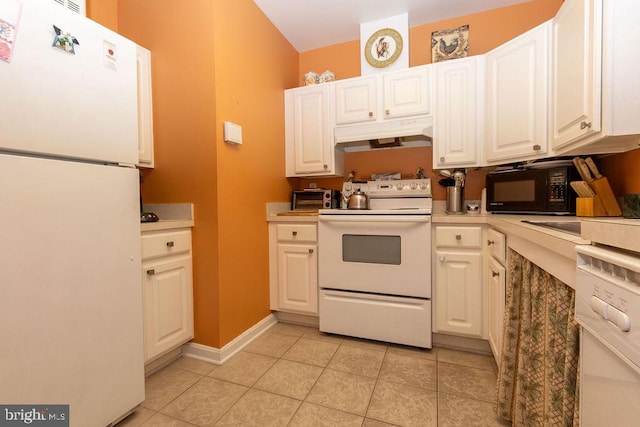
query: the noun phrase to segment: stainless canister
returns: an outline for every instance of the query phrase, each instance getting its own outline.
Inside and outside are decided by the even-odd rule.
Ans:
[[[446,214],[461,214],[465,213],[464,198],[464,186],[455,185],[457,186],[450,186],[446,187]]]

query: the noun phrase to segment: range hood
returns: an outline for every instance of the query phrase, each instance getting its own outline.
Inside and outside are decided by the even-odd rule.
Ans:
[[[336,126],[334,132],[336,147],[346,152],[367,151],[378,149],[419,147],[430,146],[433,134],[433,117],[422,117],[420,118],[386,120],[381,122],[363,123],[351,125]]]

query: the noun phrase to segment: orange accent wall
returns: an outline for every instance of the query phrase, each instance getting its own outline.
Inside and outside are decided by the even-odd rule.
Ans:
[[[117,4],[118,0],[87,0],[86,3],[87,16],[93,20],[110,29],[117,32],[118,30],[118,9]]]
[[[410,28],[409,35],[409,66],[415,66],[431,63],[431,32],[441,30],[469,24],[469,55],[483,54],[522,33],[550,19],[555,15],[562,4],[564,0],[534,0],[525,3],[439,22],[431,23]],[[361,76],[360,61],[360,40],[349,42],[307,51],[300,53],[299,76],[297,86],[301,84],[303,75],[310,70],[320,73],[327,69],[333,71],[338,79]]]
[[[142,191],[145,203],[195,203],[195,225],[193,230],[195,329],[195,341],[219,349],[269,314],[268,247],[265,203],[289,198],[291,187],[284,176],[284,89],[295,85],[298,68],[298,54],[251,0],[224,2],[193,0],[188,4],[166,0],[118,0],[118,29],[125,36],[151,50],[154,118],[155,169],[144,172]],[[235,147],[222,141],[222,121],[232,121],[242,126],[244,144]]]
[[[640,149],[636,149],[631,151],[603,158],[597,160],[601,174],[607,177],[612,187],[614,193],[618,198],[626,194],[640,193]]]

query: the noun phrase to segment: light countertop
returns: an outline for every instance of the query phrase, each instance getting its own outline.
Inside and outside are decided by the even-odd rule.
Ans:
[[[155,222],[141,223],[141,231],[154,231],[193,227],[194,223],[193,204],[187,203],[182,204],[147,204],[143,205],[143,212],[153,212],[159,217],[159,221]]]

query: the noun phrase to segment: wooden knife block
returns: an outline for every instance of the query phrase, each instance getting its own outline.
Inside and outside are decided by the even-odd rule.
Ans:
[[[576,198],[576,216],[621,216],[622,212],[606,177],[602,177],[587,183],[596,195],[591,198]]]
[[[605,209],[599,196],[595,196],[590,198],[584,197],[578,197],[576,200],[576,216],[594,217],[597,216],[607,216],[607,213]]]

